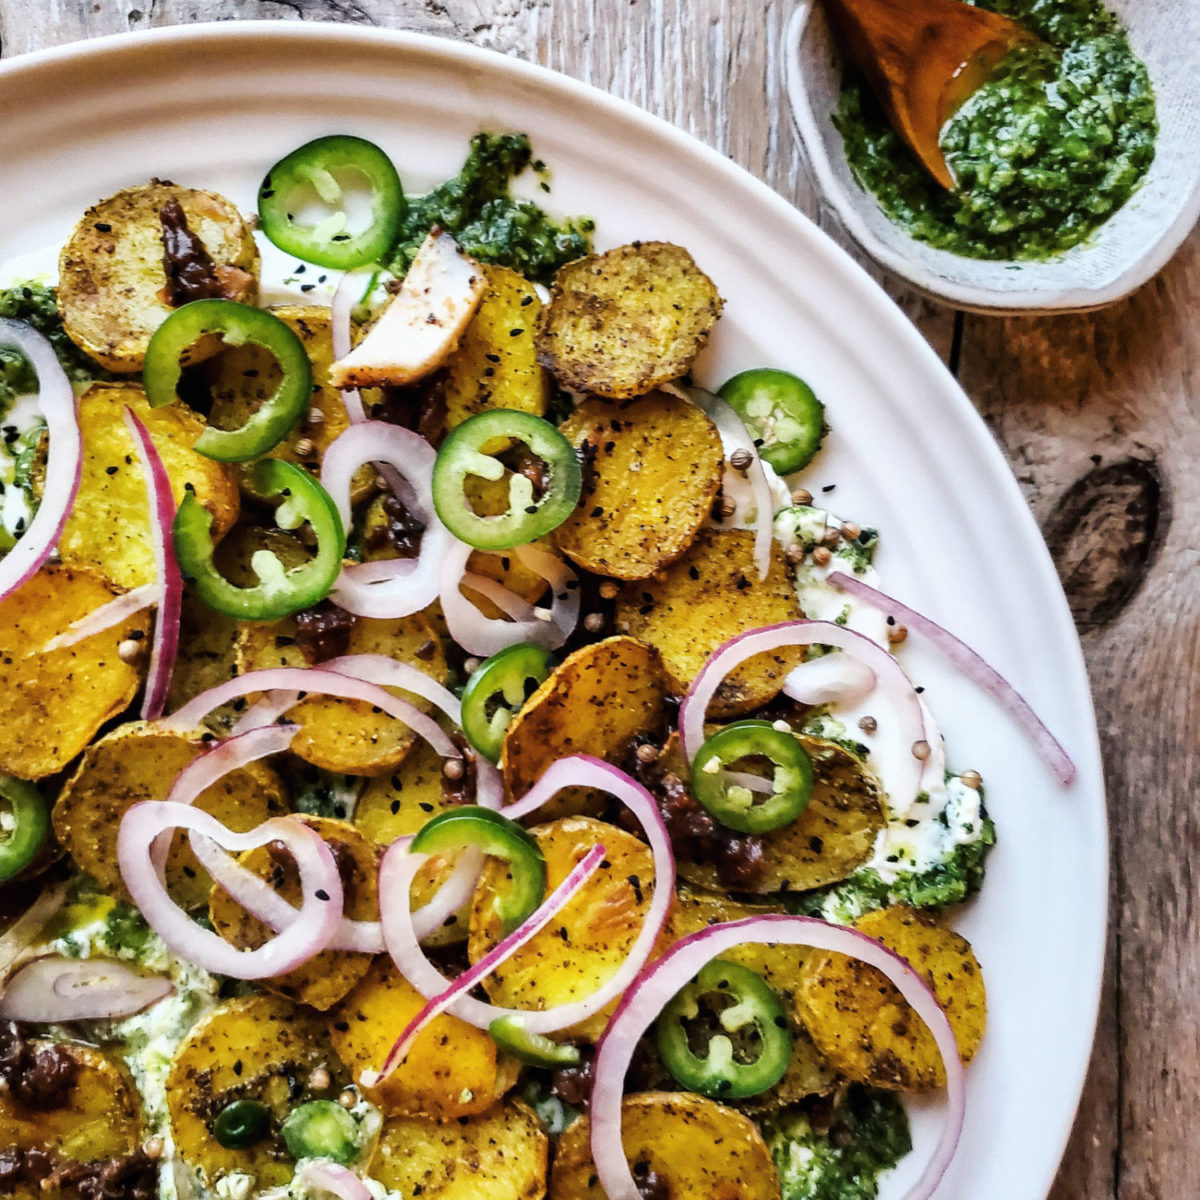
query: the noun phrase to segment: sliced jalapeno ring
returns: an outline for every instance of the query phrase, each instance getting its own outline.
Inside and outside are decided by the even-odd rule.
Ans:
[[[763,834],[790,824],[804,812],[812,795],[813,777],[811,761],[802,744],[792,733],[776,729],[769,721],[748,720],[731,724],[717,731],[703,743],[692,765],[692,789],[696,799],[715,820],[739,832],[750,834]],[[766,758],[774,765],[771,790],[760,803],[751,788],[729,778],[726,769],[742,759]]]
[[[360,1149],[358,1125],[352,1116],[339,1102],[321,1099],[308,1102],[292,1110],[282,1124],[280,1131],[291,1155],[297,1160],[316,1157],[327,1158],[344,1165],[357,1157]]]
[[[276,358],[282,376],[275,390],[240,427],[231,431],[208,427],[195,442],[197,452],[221,462],[243,462],[266,453],[289,434],[312,403],[312,367],[299,336],[279,318],[260,308],[223,299],[207,299],[191,302],[174,311],[152,335],[144,361],[143,380],[148,401],[153,408],[175,402],[183,368],[209,356],[193,349],[198,344],[208,348],[217,336],[230,346],[250,344],[262,347]]]
[[[779,474],[791,473],[805,466],[817,452],[825,431],[824,407],[807,384],[796,376],[782,370],[763,368],[743,372],[730,378],[718,392],[740,415],[759,448],[760,456]]]
[[[0,808],[7,809],[7,820],[0,820],[0,884],[13,879],[34,862],[48,837],[50,825],[47,803],[32,783],[0,773]]]
[[[242,1098],[229,1104],[218,1113],[213,1123],[213,1135],[218,1144],[227,1149],[244,1149],[254,1146],[268,1135],[271,1118],[270,1110],[262,1103]]]
[[[172,523],[175,552],[183,578],[199,598],[213,610],[238,619],[264,621],[277,620],[313,606],[329,594],[341,569],[347,539],[336,506],[327,492],[303,469],[279,459],[264,459],[255,464],[250,474],[256,491],[267,497],[284,497],[274,513],[277,527],[291,531],[307,521],[317,540],[316,556],[289,571],[275,553],[264,549],[255,552],[250,563],[260,582],[254,587],[236,587],[219,572],[213,560],[212,515],[188,492]]]
[[[507,648],[485,660],[469,679],[462,695],[462,728],[472,746],[491,761],[496,762],[500,756],[505,732],[517,712],[532,693],[549,675],[548,650],[529,644],[519,644]]]
[[[656,1041],[664,1064],[681,1086],[715,1099],[741,1099],[761,1094],[780,1080],[790,1064],[793,1041],[781,1000],[760,975],[739,964],[714,958],[669,1002],[656,1022]],[[687,1025],[701,1018],[702,1001],[708,1018],[721,1028],[709,1038],[706,1054],[695,1053]],[[739,1035],[737,1048],[729,1035]]]
[[[433,471],[433,498],[439,517],[454,536],[477,549],[502,550],[529,543],[557,528],[574,510],[582,489],[582,472],[573,446],[554,425],[529,413],[496,408],[469,418],[449,433],[438,452]],[[465,491],[468,479],[473,475],[494,482],[504,479],[507,472],[510,508],[498,516],[480,516],[471,507]],[[532,480],[521,472],[508,472],[495,447],[509,448],[514,440],[523,444],[544,466],[541,495],[536,494]]]
[[[504,1017],[491,1021],[488,1032],[499,1048],[526,1065],[553,1069],[578,1065],[581,1060],[579,1048],[569,1043],[558,1043],[543,1035],[529,1032],[519,1017]]]
[[[358,137],[335,135],[314,139],[295,150],[271,167],[259,188],[258,207],[261,228],[268,239],[285,252],[315,265],[346,270],[381,261],[397,240],[406,208],[401,180],[391,160],[377,145]],[[341,204],[344,198],[343,181],[348,175],[366,182],[370,193],[367,227],[353,234],[349,230],[350,216]],[[315,224],[305,224],[295,218],[309,192],[334,211]]]
[[[505,934],[512,931],[534,911],[545,897],[546,867],[543,855],[535,840],[523,827],[491,810],[476,806],[462,806],[437,815],[424,825],[414,838],[410,848],[413,852],[442,856],[469,847],[476,847],[489,856],[505,860],[509,865],[510,882],[496,897],[494,904]]]

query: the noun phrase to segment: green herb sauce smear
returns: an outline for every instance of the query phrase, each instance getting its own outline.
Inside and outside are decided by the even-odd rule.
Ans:
[[[864,82],[847,76],[834,120],[843,137],[848,161],[858,183],[875,196],[886,213],[911,235],[934,246],[968,257],[1005,260],[1044,260],[1083,241],[1130,198],[1153,160],[1158,129],[1154,93],[1144,64],[1135,56],[1114,17],[1096,0],[988,0],[980,6],[1013,18],[1046,41],[1045,45],[1011,51],[996,74],[956,112],[941,130],[940,142],[958,186],[948,193],[925,172],[892,128]]]

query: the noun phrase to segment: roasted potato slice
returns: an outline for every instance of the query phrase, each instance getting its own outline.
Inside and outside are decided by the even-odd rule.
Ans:
[[[56,836],[80,869],[92,875],[104,892],[128,900],[117,862],[116,846],[119,823],[127,809],[140,801],[164,799],[176,775],[206,748],[202,736],[165,732],[152,723],[138,721],[120,726],[89,746],[59,795],[51,817]],[[246,832],[287,807],[284,787],[276,773],[263,763],[251,763],[225,775],[197,799],[196,805],[236,832]],[[211,881],[194,856],[182,832],[176,832],[168,858],[167,881],[172,898],[188,909],[205,904]]]
[[[525,794],[550,764],[567,755],[585,753],[616,763],[626,752],[637,734],[658,729],[663,721],[664,682],[657,654],[652,648],[630,637],[615,637],[580,648],[565,659],[528,700],[506,731],[500,764],[508,794],[515,800]],[[538,815],[548,819],[602,806],[603,799],[584,789],[563,789]]]
[[[376,775],[391,771],[404,759],[418,738],[406,725],[363,702],[329,697],[312,697],[291,708],[289,718],[301,726],[290,749],[301,758],[327,770],[354,775]],[[426,618],[418,614],[395,620],[355,619],[350,629],[346,654],[379,654],[414,665],[439,682],[445,682],[448,670],[439,637]],[[241,672],[280,666],[306,667],[307,661],[297,641],[297,620],[290,618],[275,622],[247,623],[239,636],[238,661]],[[417,700],[418,707],[428,712],[428,702]],[[390,689],[398,696],[408,695],[398,689]]]
[[[371,1168],[372,1176],[393,1193],[429,1200],[541,1200],[545,1195],[549,1141],[535,1113],[520,1101],[507,1100],[480,1115],[445,1121],[418,1117],[390,1117],[384,1122]]]
[[[315,830],[333,848],[344,890],[346,916],[356,920],[378,920],[377,868],[379,850],[349,822],[312,816],[298,818]],[[263,988],[323,1012],[344,997],[369,969],[372,957],[359,953],[329,950],[319,953],[291,972],[262,980]],[[239,949],[257,949],[275,933],[248,913],[218,885],[213,885],[209,897],[209,913],[215,931]],[[239,863],[270,884],[276,892],[298,908],[302,901],[298,875],[291,854],[278,854],[268,845],[240,854]]]
[[[210,1189],[224,1176],[236,1171],[254,1175],[259,1190],[288,1183],[296,1166],[278,1130],[289,1110],[312,1099],[334,1098],[350,1079],[331,1045],[323,1019],[267,992],[222,1002],[195,1025],[176,1051],[165,1083],[173,1137],[179,1157]],[[213,1134],[213,1121],[227,1105],[242,1098],[264,1104],[272,1113],[268,1135],[251,1147],[237,1149],[222,1147]]]
[[[804,618],[783,553],[773,542],[767,579],[760,580],[754,564],[754,535],[751,531],[702,529],[685,554],[654,578],[624,584],[617,600],[617,628],[654,645],[660,652],[673,692],[684,695],[712,651],[729,639],[749,629]],[[762,706],[777,695],[788,672],[804,660],[805,649],[797,648],[756,655],[723,680],[707,711],[710,718],[737,715]]]
[[[644,843],[618,827],[586,817],[566,818],[530,830],[546,860],[546,893],[558,886],[594,845],[603,844],[607,852],[604,863],[554,921],[484,979],[483,987],[495,1003],[516,1008],[542,1010],[584,998],[606,982],[626,958],[642,926],[652,900],[655,874],[652,853]],[[503,880],[506,865],[494,859],[485,867],[472,909],[467,955],[476,963],[501,940],[503,933],[491,897]],[[614,1005],[570,1030],[570,1035],[594,1040],[602,1030]]]
[[[539,360],[569,389],[622,400],[643,394],[685,374],[720,314],[722,301],[713,282],[702,272],[686,249],[669,243],[637,242],[570,262],[559,270],[540,324],[537,345]]]
[[[234,469],[197,453],[193,445],[206,427],[204,420],[180,402],[151,410],[141,386],[125,383],[94,383],[79,400],[78,411],[85,452],[78,494],[59,540],[59,553],[63,563],[97,569],[119,586],[133,589],[156,579],[144,469],[121,414],[127,406],[144,422],[169,476],[177,506],[188,489],[213,516],[213,536],[217,539],[235,523],[240,506]]]
[[[143,1138],[141,1101],[128,1070],[97,1048],[77,1043],[38,1041],[31,1046],[35,1054],[56,1047],[73,1061],[76,1074],[61,1105],[44,1110],[27,1108],[6,1088],[0,1091],[0,1148],[12,1146],[54,1152],[77,1163],[125,1156],[136,1150]],[[3,1194],[22,1200],[72,1200],[79,1194],[72,1186],[44,1189],[35,1184],[6,1182]]]
[[[945,1086],[945,1072],[931,1032],[881,973],[859,961],[839,955],[813,953],[802,970],[796,997],[796,1012],[831,1065],[846,1078],[900,1091],[926,1091]],[[902,956],[929,984],[951,1023],[963,1063],[971,1061],[980,1043],[986,1023],[986,996],[981,970],[969,943],[955,932],[938,924],[928,913],[900,905],[867,913],[854,926]]]
[[[691,1093],[648,1092],[626,1096],[622,1105],[622,1141],[635,1178],[653,1172],[665,1181],[671,1200],[780,1200],[780,1181],[760,1132],[744,1114]],[[590,1127],[587,1117],[580,1117],[565,1131],[559,1143],[552,1170],[549,1200],[604,1200],[606,1194],[599,1185],[589,1145]]]
[[[740,890],[761,894],[815,889],[846,878],[870,857],[878,833],[886,821],[883,794],[875,777],[854,754],[830,741],[798,735],[813,764],[814,788],[808,806],[798,820],[761,836],[763,851],[761,868],[754,882]],[[681,877],[698,886],[722,891],[715,864],[692,862],[680,856],[677,865]],[[663,768],[688,780],[688,772],[678,748],[677,735],[672,735],[660,761]]]
[[[185,591],[181,608],[179,646],[167,699],[167,711],[173,711],[201,693],[224,682],[236,674],[236,643],[239,630],[238,622],[211,609],[195,596]],[[238,715],[227,706],[205,717],[205,724],[217,732],[226,733]]]
[[[37,779],[62,769],[87,745],[100,727],[127,707],[139,688],[141,668],[123,661],[117,650],[123,641],[145,638],[150,624],[145,610],[115,627],[58,650],[46,652],[43,647],[72,624],[114,598],[117,591],[97,573],[63,565],[45,565],[16,591],[0,600],[0,719],[5,735],[0,741],[0,770],[22,778]]]
[[[592,572],[625,580],[643,580],[685,553],[710,513],[723,479],[724,455],[717,429],[703,412],[680,397],[665,393],[655,393],[618,406],[588,398],[566,418],[560,429],[584,459],[583,491],[577,508],[553,534],[559,549],[574,561]]]
[[[220,195],[159,181],[123,190],[92,207],[83,216],[59,256],[58,306],[66,334],[83,350],[112,372],[125,373],[140,371],[151,335],[171,312],[164,261],[163,230],[160,212],[164,204],[176,200],[183,210],[189,228],[204,245],[212,259],[223,296],[252,304],[257,299],[259,258],[251,230],[232,203]]]
[[[486,1112],[515,1084],[520,1065],[500,1052],[489,1035],[447,1014],[435,1018],[416,1040],[407,1058],[380,1084],[364,1093],[387,1114],[445,1119],[463,1118]],[[397,1036],[426,1003],[419,993],[397,972],[387,956],[379,956],[355,988],[329,1014],[333,1045],[356,1078],[382,1065]]]

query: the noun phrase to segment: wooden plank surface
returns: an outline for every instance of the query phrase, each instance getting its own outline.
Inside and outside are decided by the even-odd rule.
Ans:
[[[1200,1141],[1193,1126],[1200,1085],[1200,926],[1193,915],[1198,889],[1190,859],[1200,835],[1200,469],[1200,237],[1196,236],[1154,282],[1126,302],[1097,315],[1058,319],[958,317],[885,279],[885,286],[953,368],[1001,442],[1051,545],[1081,630],[1094,688],[1113,817],[1113,918],[1103,1012],[1089,1083],[1053,1200],[1191,1200],[1200,1195]],[[781,0],[0,0],[0,51],[6,56],[105,33],[226,18],[324,19],[410,29],[459,38],[547,65],[621,95],[687,129],[760,176],[809,215],[820,218],[786,114],[780,74],[780,35],[791,5]]]

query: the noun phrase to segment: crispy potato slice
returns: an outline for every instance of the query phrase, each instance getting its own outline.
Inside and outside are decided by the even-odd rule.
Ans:
[[[323,1019],[272,994],[259,993],[222,1003],[198,1022],[177,1049],[167,1077],[166,1093],[175,1145],[180,1159],[201,1176],[201,1181],[210,1188],[225,1175],[238,1171],[255,1175],[259,1189],[287,1184],[296,1166],[278,1130],[289,1110],[312,1099],[335,1097],[349,1079],[330,1042]],[[216,1116],[229,1104],[242,1098],[259,1102],[272,1112],[268,1136],[249,1148],[237,1149],[222,1147],[211,1131]],[[314,1088],[314,1074],[327,1072],[328,1086]]]
[[[669,243],[645,242],[629,244],[568,263],[559,270],[540,324],[537,345],[539,360],[569,389],[621,400],[643,394],[685,374],[719,315],[723,304],[714,283],[702,272],[686,249]]]
[[[121,411],[128,406],[143,421],[165,465],[177,506],[188,488],[213,516],[213,538],[217,539],[235,523],[240,506],[234,469],[198,454],[193,445],[206,427],[204,420],[180,402],[151,410],[140,385],[99,383],[92,385],[79,400],[78,412],[85,450],[79,491],[59,541],[59,555],[65,564],[95,568],[122,588],[135,588],[156,579],[145,477],[133,440],[123,420]]]
[[[652,900],[655,874],[651,850],[630,833],[601,821],[582,817],[556,821],[530,830],[546,860],[547,893],[562,882],[571,869],[597,844],[605,845],[606,861],[550,925],[504,962],[484,980],[484,987],[495,1004],[539,1011],[587,997],[612,976],[626,958],[642,926]],[[494,859],[486,866],[472,906],[468,955],[472,962],[478,962],[504,936],[491,897],[504,880],[505,865]],[[615,1004],[568,1031],[571,1036],[595,1040],[602,1030]]]
[[[945,1086],[945,1072],[931,1033],[891,984],[875,969],[841,955],[811,954],[801,974],[795,1010],[826,1058],[846,1078],[900,1091],[927,1091]],[[855,923],[856,928],[877,939],[905,959],[928,982],[952,1025],[963,1062],[970,1062],[981,1042],[986,1022],[986,996],[981,970],[969,943],[961,935],[938,924],[929,914],[902,905],[867,913]]]
[[[224,682],[236,674],[236,644],[240,622],[213,611],[193,594],[185,591],[182,601],[178,652],[167,697],[167,711],[173,711],[201,693]],[[226,733],[238,715],[228,705],[205,718],[205,724],[217,732]]]
[[[416,1117],[390,1117],[385,1121],[371,1169],[372,1176],[393,1192],[426,1200],[541,1200],[545,1196],[549,1141],[535,1113],[520,1101],[507,1100],[480,1115],[445,1121]]]
[[[387,1114],[445,1119],[462,1118],[486,1112],[515,1084],[520,1065],[500,1052],[489,1035],[447,1014],[435,1018],[416,1040],[406,1059],[378,1086],[364,1093]],[[423,1006],[426,1001],[396,970],[385,954],[376,959],[362,980],[329,1015],[333,1045],[357,1079],[366,1070],[380,1068],[399,1033]]]
[[[658,392],[618,406],[595,399],[586,400],[561,424],[562,431],[584,458],[584,483],[579,505],[553,535],[559,548],[576,563],[595,573],[627,580],[643,580],[684,553],[709,515],[723,479],[724,457],[719,435],[707,415],[678,396]]]
[[[173,310],[167,299],[160,210],[171,199],[182,206],[189,228],[210,253],[224,296],[253,304],[257,298],[259,257],[251,231],[232,203],[220,195],[159,181],[123,190],[87,210],[60,254],[58,305],[67,336],[110,371],[125,373],[140,371],[151,335]]]
[[[528,700],[506,730],[500,765],[507,791],[514,800],[525,794],[550,764],[567,755],[585,753],[617,763],[640,732],[657,730],[663,723],[664,680],[656,651],[630,637],[615,637],[580,648],[565,659]],[[585,789],[564,789],[538,815],[548,819],[602,806],[603,798]]]
[[[378,920],[377,866],[379,850],[349,822],[313,816],[297,818],[318,832],[334,850],[345,894],[345,915],[356,920]],[[370,955],[343,951],[323,951],[289,973],[261,980],[263,988],[323,1012],[343,998],[367,971],[371,963]],[[275,934],[270,928],[250,915],[216,884],[209,893],[209,912],[215,931],[239,949],[256,949]],[[239,863],[270,884],[277,892],[296,907],[303,901],[294,862],[289,854],[278,855],[268,845],[240,854]]]
[[[759,894],[809,890],[845,879],[871,856],[877,834],[886,822],[883,792],[874,776],[855,755],[830,741],[798,735],[813,764],[814,790],[804,814],[790,824],[762,836],[763,858],[756,882],[742,889]],[[719,874],[712,862],[696,863],[680,857],[677,863],[680,876],[695,885],[717,891],[722,890]],[[660,762],[686,781],[689,774],[679,751],[677,735],[672,734]]]
[[[487,264],[483,268],[488,288],[458,347],[445,363],[446,426],[450,430],[471,416],[491,408],[504,408],[544,415],[549,397],[549,379],[536,357],[535,334],[542,304],[533,285],[512,269]]]
[[[0,1091],[0,1148],[11,1146],[54,1152],[77,1163],[130,1155],[143,1140],[141,1100],[127,1069],[98,1049],[84,1044],[59,1042],[57,1047],[74,1061],[77,1074],[62,1106],[43,1111],[26,1108],[6,1088]],[[7,1183],[3,1194],[22,1200],[64,1200],[78,1196],[71,1186],[44,1190],[37,1185],[18,1183],[14,1189]],[[56,1043],[35,1041],[34,1052]]]
[[[111,629],[49,653],[40,649],[75,622],[114,598],[116,591],[101,576],[87,570],[59,565],[45,565],[15,592],[0,600],[0,723],[5,731],[0,743],[0,770],[22,778],[37,779],[62,769],[84,748],[104,723],[125,709],[139,689],[141,670],[121,660],[117,649],[127,638],[145,639],[150,624],[145,610]]]
[[[395,769],[418,739],[408,726],[363,702],[329,697],[313,697],[291,708],[289,718],[301,726],[292,744],[291,751],[312,764],[331,771],[356,775],[378,775]],[[380,654],[416,666],[436,681],[445,683],[448,671],[440,640],[427,618],[417,614],[396,620],[356,619],[349,633],[348,654]],[[275,622],[247,623],[239,636],[238,661],[241,672],[280,666],[306,667],[307,662],[296,640],[297,629],[294,617]],[[430,707],[427,702],[418,700],[417,705],[426,712]],[[397,695],[415,699],[398,689],[390,689]]]
[[[80,869],[92,875],[106,893],[128,900],[117,862],[116,846],[119,822],[130,806],[141,801],[163,799],[176,775],[205,749],[205,742],[199,734],[187,735],[163,731],[154,724],[140,721],[119,726],[88,747],[73,775],[65,783],[51,815],[56,836]],[[236,832],[246,832],[287,807],[284,787],[276,773],[263,763],[251,763],[224,776],[197,799],[196,805]],[[176,832],[168,858],[167,881],[171,896],[184,907],[195,908],[206,902],[211,881],[190,850],[183,832]]]
[[[694,1094],[671,1092],[647,1092],[627,1096],[622,1103],[622,1142],[635,1177],[653,1172],[666,1181],[671,1200],[780,1200],[780,1181],[758,1127],[739,1112]],[[580,1117],[565,1131],[559,1143],[552,1170],[549,1200],[604,1200],[606,1194],[598,1183],[589,1145],[590,1127],[587,1117]]]
[[[729,639],[749,629],[804,618],[783,553],[773,542],[767,579],[760,581],[754,563],[754,535],[751,531],[702,529],[683,556],[665,568],[659,576],[623,586],[617,601],[616,627],[655,646],[660,652],[674,693],[684,695],[712,651]],[[788,672],[805,659],[803,647],[756,655],[722,681],[707,712],[710,718],[729,716],[759,708],[777,695]]]

